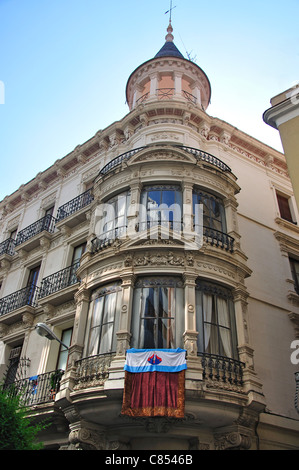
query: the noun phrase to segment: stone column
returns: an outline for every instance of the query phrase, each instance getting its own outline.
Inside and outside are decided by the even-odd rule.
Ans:
[[[157,72],[150,74],[150,98],[156,98],[157,94],[158,84],[158,72]]]
[[[195,281],[197,276],[198,275],[194,274],[184,273],[185,287],[185,323],[184,342],[184,346],[187,351],[188,357],[197,357],[197,339],[198,333],[196,329],[196,311],[195,288]]]
[[[181,97],[182,95],[182,72],[174,72],[174,89],[175,87],[174,94],[177,96]]]
[[[130,206],[128,207],[127,222],[127,235],[131,241],[138,236],[138,232],[136,232],[136,227],[138,220],[140,205],[139,207],[140,201],[141,184],[142,183],[139,182],[131,184],[130,189],[131,195]]]

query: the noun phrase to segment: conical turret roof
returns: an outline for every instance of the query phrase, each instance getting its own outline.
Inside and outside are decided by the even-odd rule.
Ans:
[[[184,57],[175,45],[173,41],[174,37],[172,33],[173,29],[170,21],[167,29],[167,33],[168,33],[165,38],[166,40],[165,44],[162,47],[159,51],[154,57],[154,58],[165,57],[177,57],[185,59],[184,58]]]

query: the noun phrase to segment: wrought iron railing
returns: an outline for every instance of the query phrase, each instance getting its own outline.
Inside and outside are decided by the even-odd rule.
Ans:
[[[32,285],[24,288],[6,296],[0,299],[0,316],[27,305],[29,306],[36,307],[37,305],[37,301],[38,297],[39,289],[36,285]]]
[[[137,105],[140,104],[146,100],[150,95],[150,93],[148,92],[144,94],[141,97],[136,100],[136,103]]]
[[[157,95],[158,99],[170,99],[173,97],[175,89],[173,88],[160,88],[156,90]]]
[[[8,393],[9,397],[19,396],[22,404],[25,406],[30,406],[43,403],[54,401],[57,393],[59,391],[61,378],[65,371],[59,369],[57,370],[15,381],[11,383],[6,383],[3,387]]]
[[[91,189],[88,189],[88,190],[76,197],[66,203],[58,208],[56,222],[59,222],[67,217],[71,215],[90,204],[93,200],[93,197],[91,193]]]
[[[118,156],[113,159],[101,169],[99,173],[100,175],[104,175],[124,161],[128,160],[131,157],[136,153],[146,147],[140,147],[124,153]]]
[[[196,104],[197,100],[197,98],[195,96],[188,92],[184,90],[182,90],[182,95],[189,101],[195,104]]]
[[[207,242],[213,246],[219,247],[231,252],[232,254],[234,247],[234,238],[229,235],[228,234],[212,228],[204,226],[203,229],[203,234]]]
[[[212,165],[225,172],[231,172],[231,168],[222,161],[213,155],[203,151],[202,150],[180,145],[170,145],[168,146],[179,148],[185,151],[194,155],[197,160],[206,162]],[[136,153],[143,149],[152,147],[150,145],[137,148],[130,151],[122,154],[116,157],[107,164],[100,170],[99,175],[104,175],[106,174],[124,161],[128,160],[132,156]]]
[[[102,385],[108,378],[110,365],[115,352],[110,353],[102,354],[91,356],[81,359],[76,362],[76,376],[74,389],[84,388],[89,387]]]
[[[177,220],[177,221],[170,220],[164,219],[166,220],[158,219],[157,220],[153,220],[143,221],[136,223],[135,227],[135,231],[137,232],[153,228],[154,227],[163,227],[167,229],[175,231],[180,232],[184,230],[184,225],[182,221]]]
[[[180,145],[176,145],[176,147],[180,148],[185,151],[195,156],[197,160],[204,161],[213,165],[225,172],[231,172],[231,168],[219,159],[213,155],[199,149],[194,148]]]
[[[77,262],[68,267],[61,270],[42,279],[41,285],[40,287],[39,298],[43,298],[49,295],[72,285],[79,281],[76,275],[76,272],[80,265],[80,261]]]
[[[107,232],[102,234],[101,237],[98,237],[94,238],[91,242],[91,252],[94,253],[103,249],[109,246],[111,246],[114,241],[119,239],[125,237],[127,232],[127,226],[120,226],[122,227],[117,227]]]
[[[48,213],[47,215],[25,228],[19,232],[18,233],[16,238],[15,245],[17,246],[33,237],[38,234],[44,231],[46,231],[50,233],[54,233],[56,219]]]
[[[243,386],[243,371],[245,364],[241,361],[223,356],[212,354],[199,352],[198,355],[201,359],[201,363],[203,370],[203,380],[208,379],[226,383],[233,385]]]
[[[0,256],[4,254],[7,254],[12,256],[14,254],[15,240],[10,238],[6,239],[8,240],[3,241],[0,245]]]

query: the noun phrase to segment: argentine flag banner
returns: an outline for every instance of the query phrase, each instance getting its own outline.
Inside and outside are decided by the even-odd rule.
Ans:
[[[126,359],[124,370],[133,373],[140,373],[157,371],[158,372],[178,372],[187,369],[186,358],[186,350],[178,348],[176,349],[155,349],[151,350],[147,349],[136,349],[132,348],[132,349],[127,350]]]

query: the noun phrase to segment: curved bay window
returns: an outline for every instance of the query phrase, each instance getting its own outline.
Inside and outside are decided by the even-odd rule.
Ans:
[[[222,232],[226,233],[226,225],[225,212],[222,200],[213,195],[203,191],[200,189],[193,188],[193,214],[195,214],[195,210],[196,204],[203,204],[203,223],[204,229],[213,229]]]
[[[182,192],[179,185],[170,185],[166,184],[164,185],[153,185],[144,187],[141,194],[141,206],[145,212],[142,215],[139,224],[141,230],[157,225],[161,225],[179,231],[181,230],[182,212]]]
[[[111,285],[104,286],[98,289],[92,294],[89,312],[89,338],[85,356],[90,356],[112,352],[116,351],[116,337],[115,333],[119,322],[120,308],[121,306],[122,290],[119,282]]]
[[[237,348],[237,341],[235,321],[234,306],[231,291],[219,285],[208,282],[197,280],[196,285],[196,307],[198,338],[198,352],[212,354],[234,359],[238,359]]]
[[[136,348],[175,348],[181,346],[184,323],[183,284],[179,277],[160,277],[154,277],[142,278],[137,281],[134,290],[132,332],[132,346]]]

